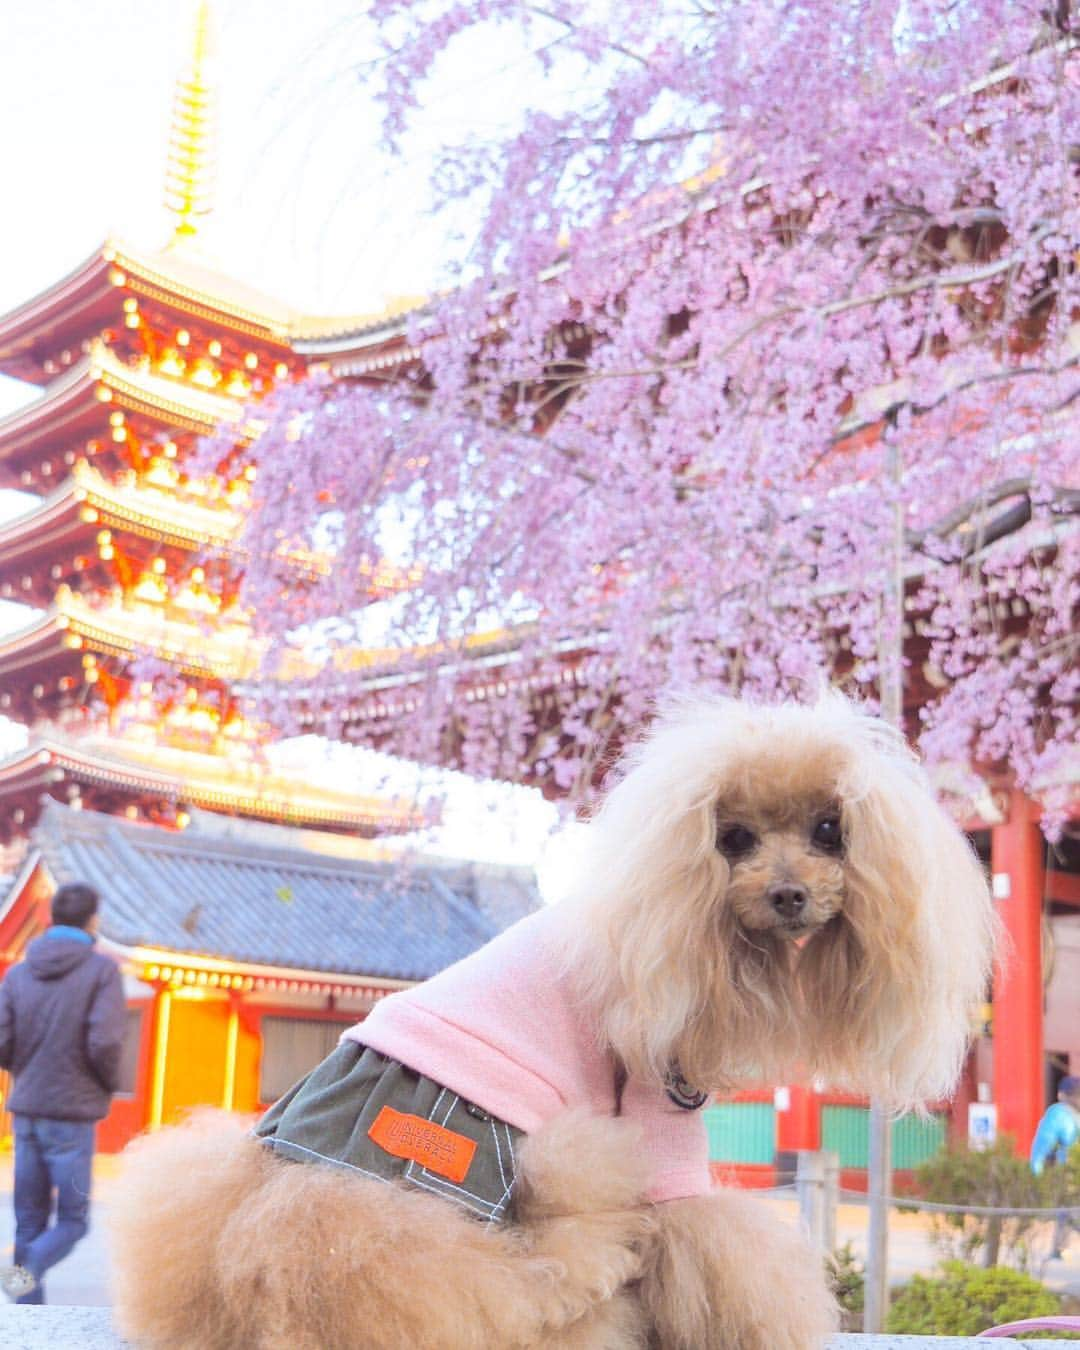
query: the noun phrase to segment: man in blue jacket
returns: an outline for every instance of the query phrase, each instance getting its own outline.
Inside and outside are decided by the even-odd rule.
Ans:
[[[1030,1159],[1031,1168],[1035,1175],[1041,1175],[1047,1165],[1063,1165],[1070,1150],[1080,1137],[1080,1075],[1063,1077],[1058,1086],[1058,1100],[1047,1109],[1039,1123],[1031,1146]],[[1077,1226],[1066,1211],[1057,1217],[1053,1236],[1052,1253],[1055,1258],[1061,1258],[1068,1228]]]
[[[51,903],[52,927],[28,945],[26,959],[10,969],[0,986],[0,1067],[11,1071],[15,1086],[6,1105],[13,1117],[15,1141],[14,1202],[16,1225],[13,1267],[0,1268],[0,1289],[20,1303],[44,1303],[43,1274],[66,1256],[87,1231],[95,1126],[108,1110],[111,1096],[117,1087],[126,1017],[122,980],[117,964],[93,948],[98,924],[99,897],[91,886],[75,883],[60,886]]]

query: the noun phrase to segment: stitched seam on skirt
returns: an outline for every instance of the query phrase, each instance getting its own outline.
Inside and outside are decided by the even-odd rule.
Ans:
[[[392,1179],[354,1164],[329,1156],[285,1138],[273,1136],[265,1140],[271,1148],[281,1145],[298,1150],[337,1166],[353,1170],[385,1184],[389,1183]]]
[[[502,1184],[506,1187],[508,1183],[502,1158],[495,1121],[490,1119],[493,1140],[495,1144],[497,1160]]]
[[[493,1201],[466,1188],[455,1184],[424,1168],[417,1172],[415,1163],[410,1162],[405,1172],[405,1177],[419,1185],[423,1183],[421,1176],[427,1180],[425,1188],[439,1194],[449,1191],[469,1197],[489,1211],[488,1222],[495,1222],[505,1210],[508,1199],[513,1189],[516,1179],[514,1174],[507,1180],[496,1134],[495,1140],[501,1179],[505,1186],[497,1201]],[[448,1089],[443,1088],[429,1112],[428,1120],[434,1117]],[[441,1122],[444,1125],[461,1099],[459,1094],[455,1094]],[[509,1127],[503,1123],[512,1158],[513,1152]],[[494,1135],[495,1123],[491,1121]]]
[[[444,1183],[447,1189],[457,1191],[460,1197],[447,1195],[445,1190],[431,1183],[418,1173],[408,1177],[411,1184],[444,1198],[460,1204],[464,1207],[476,1211],[489,1221],[496,1217],[496,1212],[491,1209],[491,1202],[462,1189],[451,1185],[451,1183]]]

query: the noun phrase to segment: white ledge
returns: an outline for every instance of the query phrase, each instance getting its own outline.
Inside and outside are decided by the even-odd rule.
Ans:
[[[0,1345],[6,1350],[123,1350],[129,1343],[122,1341],[113,1328],[110,1309],[103,1307],[81,1307],[0,1305]],[[979,1350],[1029,1348],[1035,1350],[1075,1350],[1077,1341],[1056,1340],[990,1339],[847,1334],[836,1336],[829,1341],[827,1350],[959,1350],[963,1347]]]

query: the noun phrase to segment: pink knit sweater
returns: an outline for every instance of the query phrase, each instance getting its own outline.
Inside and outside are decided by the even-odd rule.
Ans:
[[[511,927],[481,950],[420,985],[385,998],[364,1021],[348,1029],[343,1035],[402,1063],[529,1134],[566,1108],[584,1106],[603,1116],[614,1113],[613,1065],[575,1004],[558,959],[558,925],[565,921],[560,906],[541,910]],[[631,1077],[624,1089],[621,1114],[641,1127],[644,1147],[651,1165],[650,1200],[661,1201],[702,1194],[710,1188],[707,1140],[701,1113],[676,1107],[660,1084],[646,1084]]]

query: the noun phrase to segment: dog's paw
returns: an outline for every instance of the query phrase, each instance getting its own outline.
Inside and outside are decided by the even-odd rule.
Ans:
[[[794,1227],[777,1218],[760,1198],[721,1189],[705,1196],[657,1205],[655,1233],[639,1290],[659,1343],[667,1350],[818,1350],[837,1323],[835,1303],[826,1285],[823,1259],[813,1252]]]

